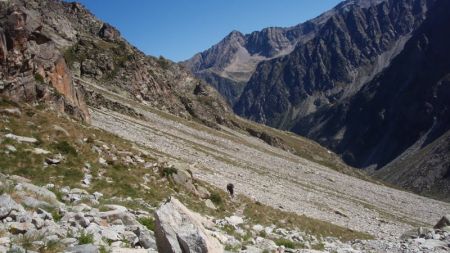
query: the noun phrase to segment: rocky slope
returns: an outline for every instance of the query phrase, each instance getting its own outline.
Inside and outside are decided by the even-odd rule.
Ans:
[[[297,44],[304,44],[316,37],[319,32],[330,18],[348,10],[348,8],[366,8],[384,0],[354,0],[341,3],[333,9],[323,14],[316,18],[295,26],[286,28],[278,27],[271,27],[245,35],[237,31],[233,31],[221,41],[209,49],[195,55],[192,58],[180,63],[191,71],[198,77],[206,81],[217,89],[227,100],[232,106],[238,101],[241,94],[260,62],[290,54],[295,48]]]
[[[70,30],[56,31],[54,26],[42,26],[42,17],[33,12],[27,12],[8,1],[1,1],[0,6],[0,80],[0,92],[18,102],[36,102],[42,100],[52,103],[62,111],[68,112],[81,119],[89,122],[89,114],[83,96],[74,84],[72,78],[62,54],[57,47],[66,45],[63,38],[73,38],[74,34],[70,33]],[[60,21],[56,16],[55,23]],[[61,25],[67,24],[61,20]]]
[[[450,94],[449,84],[450,62],[448,58],[450,52],[447,45],[450,41],[447,27],[443,25],[449,22],[450,6],[447,1],[438,1],[435,7],[430,10],[429,17],[410,39],[401,54],[395,58],[391,65],[372,81],[368,83],[354,96],[350,99],[334,105],[306,118],[295,127],[296,130],[321,141],[344,155],[345,159],[352,164],[361,167],[373,166],[380,168],[397,158],[395,167],[400,168],[398,172],[411,170],[402,177],[385,178],[389,181],[407,185],[406,180],[412,183],[407,187],[422,191],[432,190],[428,188],[440,189],[444,192],[448,192],[448,181],[446,175],[448,168],[439,169],[430,164],[426,166],[421,162],[422,167],[419,174],[415,166],[411,167],[407,166],[402,169],[400,165],[408,157],[420,156],[426,147],[441,136],[445,140],[444,134],[450,129],[449,114],[450,105],[448,99]],[[439,162],[445,163],[446,143],[439,140],[442,146],[439,151],[443,159]],[[410,174],[415,172],[415,178],[413,183]],[[442,189],[438,186],[445,185]]]
[[[314,38],[305,43],[299,43],[293,52],[286,56],[267,61],[260,64],[248,83],[239,101],[235,106],[236,112],[249,118],[272,126],[284,129],[293,129],[296,123],[301,121],[305,117],[355,94],[366,82],[370,80],[385,67],[389,65],[394,56],[402,49],[405,42],[411,34],[423,21],[430,2],[418,0],[402,0],[400,1],[384,1],[379,4],[364,8],[351,4],[347,4],[328,19]]]
[[[193,244],[187,238],[205,238],[200,230],[217,239],[226,250],[242,252],[263,252],[267,250],[298,252],[353,250],[365,252],[446,252],[448,235],[444,230],[423,229],[407,232],[415,227],[431,227],[444,214],[450,212],[447,204],[349,176],[269,145],[262,141],[232,129],[215,130],[204,125],[165,113],[116,95],[115,101],[124,105],[134,102],[137,115],[128,115],[106,109],[89,108],[93,126],[85,125],[66,116],[57,114],[42,102],[38,106],[22,105],[0,98],[0,172],[0,186],[1,200],[8,201],[15,211],[7,210],[0,226],[0,249],[11,250],[27,249],[43,252],[106,252],[153,252],[161,239],[159,228],[183,239],[172,246]],[[170,196],[176,197],[187,207],[199,213],[195,215],[176,204],[172,209],[166,200]],[[204,228],[192,230],[186,218],[179,224],[179,217],[197,217]],[[224,191],[227,182],[234,182],[237,198],[229,199]],[[115,94],[104,91],[109,99]],[[409,239],[399,237],[406,232]]]
[[[448,233],[442,228],[410,231],[402,240],[401,235],[417,226],[430,227],[450,210],[446,203],[390,188],[366,177],[345,166],[334,153],[305,138],[250,122],[228,114],[228,106],[217,97],[217,93],[174,64],[162,58],[157,59],[143,55],[120,37],[118,31],[98,20],[79,4],[54,1],[12,1],[1,1],[3,38],[2,88],[0,99],[0,251],[79,252],[154,252],[156,247],[163,251],[169,247],[197,252],[205,249],[245,252],[284,251],[288,252],[341,251],[395,252],[414,251],[444,252],[448,250]],[[234,182],[237,198],[229,198],[223,189],[228,182]],[[27,77],[30,83],[23,83],[22,77]]]
[[[80,79],[92,80],[98,85],[126,94],[134,99],[183,117],[195,119],[213,124],[228,113],[229,109],[213,89],[188,74],[178,66],[163,58],[158,59],[147,56],[126,42],[115,28],[98,20],[80,4],[55,1],[26,1],[15,0],[1,2],[0,25],[0,50],[2,74],[1,93],[18,101],[37,101],[42,100],[57,102],[56,106],[89,121],[89,117],[84,99],[85,92],[79,87]],[[89,94],[98,100],[91,99],[87,102],[93,104],[100,101],[101,94]],[[57,94],[51,94],[48,89],[55,89]]]

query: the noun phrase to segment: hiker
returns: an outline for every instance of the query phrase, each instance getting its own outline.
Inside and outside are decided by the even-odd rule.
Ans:
[[[230,184],[227,184],[227,190],[232,198],[234,197],[234,185],[232,183],[228,183]]]

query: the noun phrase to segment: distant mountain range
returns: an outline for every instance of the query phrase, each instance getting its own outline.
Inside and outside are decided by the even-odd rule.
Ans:
[[[450,10],[448,0],[380,0],[376,1],[345,1],[329,11],[314,19],[290,28],[268,28],[246,35],[234,31],[215,46],[182,63],[197,76],[207,81],[219,91],[234,108],[235,112],[249,119],[311,138],[339,153],[348,164],[361,168],[368,168],[387,181],[421,192],[435,192],[438,186],[440,191],[449,192],[450,184],[448,159],[442,159],[450,150],[446,141],[435,142],[450,129],[450,97],[449,78],[450,70],[449,33],[448,29]],[[432,163],[416,156],[430,156],[437,151]],[[404,159],[417,161],[416,166],[407,165]],[[433,142],[435,151],[423,152]],[[410,173],[396,173],[394,168],[399,168]],[[447,144],[447,148],[437,148],[436,146]]]

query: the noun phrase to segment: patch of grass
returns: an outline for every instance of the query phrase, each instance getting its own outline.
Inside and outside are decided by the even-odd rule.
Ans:
[[[280,228],[295,229],[299,229],[309,234],[315,235],[317,237],[336,237],[343,241],[348,241],[356,239],[373,239],[373,236],[366,233],[356,231],[335,225],[331,223],[311,218],[306,216],[280,210],[267,206],[254,203],[249,201],[244,210],[244,214],[253,224],[260,224],[268,226],[273,224]]]
[[[148,229],[152,231],[156,230],[155,229],[155,223],[154,219],[153,219],[149,217],[141,217],[143,218],[139,218],[138,221]]]
[[[60,141],[52,145],[54,149],[63,154],[68,155],[77,156],[77,152],[75,148],[70,144],[67,141],[63,140],[65,141]]]
[[[55,210],[52,211],[51,214],[53,218],[53,219],[55,222],[59,222],[63,216],[61,215],[59,211],[55,209]]]
[[[55,240],[49,240],[51,241],[47,241],[45,245],[37,250],[40,253],[54,253],[63,252],[64,248],[65,248],[63,244],[59,241]]]
[[[99,253],[109,253],[110,251],[109,252],[103,244],[99,249]]]
[[[78,241],[80,245],[86,244],[90,244],[94,242],[93,235],[88,233],[85,233],[83,230],[78,238]]]
[[[161,174],[163,177],[170,178],[173,174],[177,174],[178,170],[176,168],[172,167],[164,167],[163,169],[162,167]]]
[[[221,205],[223,202],[221,195],[217,192],[212,192],[210,195],[210,200],[216,205]]]
[[[325,245],[323,243],[319,243],[317,244],[311,245],[311,247],[313,250],[324,251],[325,249]]]
[[[35,73],[34,77],[36,82],[43,83],[45,82],[44,77],[38,73]]]
[[[241,247],[240,245],[235,245],[235,246],[227,244],[226,244],[224,248],[227,251],[234,252],[238,252]]]
[[[285,248],[296,249],[300,248],[304,248],[304,245],[284,238],[277,238],[279,239],[275,239],[274,241],[277,246],[284,246]]]

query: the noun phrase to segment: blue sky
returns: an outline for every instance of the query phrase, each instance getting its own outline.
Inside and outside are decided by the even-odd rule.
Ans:
[[[127,0],[78,0],[94,13],[98,17],[118,28],[124,37],[134,45],[147,54],[157,56],[161,55],[174,61],[185,60],[217,43],[232,30],[236,30],[247,33],[271,26],[291,26],[315,17],[338,4],[341,0]]]

